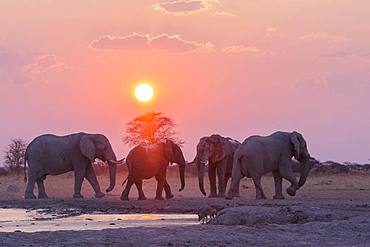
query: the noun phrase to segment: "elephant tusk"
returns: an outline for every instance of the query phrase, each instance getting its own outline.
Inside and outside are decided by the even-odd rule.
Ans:
[[[115,164],[122,164],[125,160],[125,158],[122,159],[117,161],[111,160],[107,161],[110,163]]]

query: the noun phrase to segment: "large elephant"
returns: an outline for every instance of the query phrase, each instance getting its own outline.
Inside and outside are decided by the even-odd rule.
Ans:
[[[140,145],[133,148],[126,157],[126,163],[128,167],[128,178],[123,182],[127,182],[126,186],[121,195],[121,200],[129,200],[129,192],[134,182],[138,190],[139,200],[145,200],[146,198],[142,189],[142,180],[154,177],[157,179],[156,200],[163,200],[162,193],[164,188],[167,200],[173,197],[170,187],[166,179],[166,174],[169,163],[177,163],[179,168],[181,187],[179,191],[183,190],[185,186],[185,160],[181,148],[171,140],[168,140],[164,143],[160,143],[146,146]]]
[[[95,192],[95,197],[99,198],[104,197],[104,193],[102,193],[94,171],[92,165],[95,159],[97,158],[103,161],[107,161],[109,165],[110,184],[106,191],[108,192],[114,189],[116,177],[116,163],[115,165],[116,157],[110,143],[104,135],[98,134],[77,133],[65,136],[43,135],[36,138],[28,145],[25,156],[25,179],[27,179],[26,170],[26,162],[28,162],[28,181],[25,193],[25,199],[31,199],[36,198],[33,192],[35,182],[37,183],[38,189],[38,198],[48,198],[44,185],[44,181],[47,175],[57,175],[74,170],[75,176],[74,193],[73,198],[82,198],[81,192],[81,188],[84,177],[88,180]]]
[[[269,136],[251,136],[244,141],[234,155],[231,186],[228,191],[226,198],[233,199],[233,192],[242,177],[251,177],[255,185],[257,199],[265,199],[266,197],[261,186],[261,176],[269,172],[272,172],[275,184],[275,194],[274,199],[284,199],[282,192],[282,178],[287,180],[292,184],[286,189],[289,195],[294,196],[299,188],[303,186],[311,168],[317,162],[310,155],[308,151],[306,141],[300,133],[294,131],[293,133],[285,132],[276,132]],[[298,183],[293,171],[292,162],[292,156],[300,163],[300,179]]]
[[[209,136],[201,138],[197,146],[197,153],[195,158],[193,162],[195,162],[197,166],[198,170],[199,188],[203,195],[207,195],[204,188],[204,178],[205,166],[208,161],[208,172],[210,184],[210,193],[209,197],[224,197],[227,183],[231,176],[233,161],[233,157],[235,150],[239,147],[240,143],[230,138],[226,138],[216,134]],[[235,188],[234,192],[235,196],[239,196],[239,183]],[[217,193],[216,176],[216,172],[218,179],[218,195]]]

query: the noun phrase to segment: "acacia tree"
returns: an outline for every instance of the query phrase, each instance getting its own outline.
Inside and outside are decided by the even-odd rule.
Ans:
[[[19,138],[16,138],[11,140],[11,142],[6,149],[5,152],[4,158],[6,167],[7,167],[11,172],[16,171],[18,175],[24,162],[25,152],[26,152],[27,144],[23,139]]]
[[[175,129],[176,124],[174,122],[171,118],[165,116],[160,112],[148,112],[148,113],[134,118],[134,119],[127,123],[127,126],[125,134],[123,138],[124,143],[130,146],[143,145],[148,145],[163,142],[167,140],[171,140],[180,145],[184,142],[178,138]]]

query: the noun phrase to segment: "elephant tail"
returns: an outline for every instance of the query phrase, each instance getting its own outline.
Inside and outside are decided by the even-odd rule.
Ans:
[[[125,186],[123,185],[127,182],[128,178],[128,175],[124,181],[123,180],[122,186]]]
[[[24,182],[27,183],[27,167],[26,167],[28,160],[28,156],[27,151],[26,149],[24,160]]]

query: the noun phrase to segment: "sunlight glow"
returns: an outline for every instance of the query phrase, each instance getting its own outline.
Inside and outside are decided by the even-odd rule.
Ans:
[[[135,96],[137,100],[143,102],[147,102],[152,99],[153,95],[154,95],[154,91],[152,87],[152,86],[147,83],[140,83],[135,89]]]

